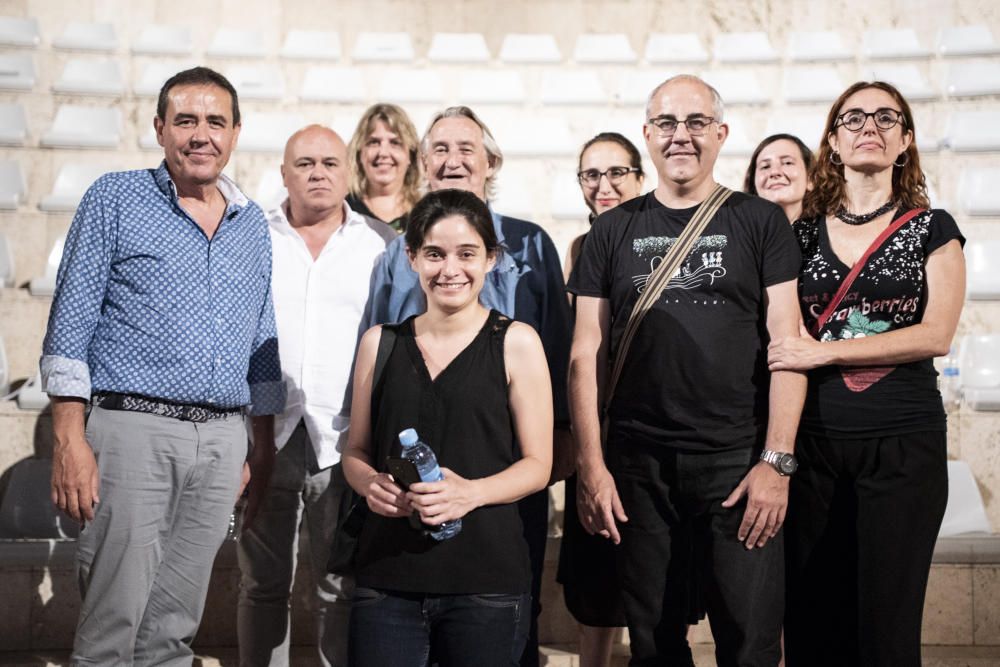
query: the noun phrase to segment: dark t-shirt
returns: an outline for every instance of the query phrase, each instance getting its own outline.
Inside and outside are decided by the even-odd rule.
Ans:
[[[947,428],[932,358],[893,366],[875,367],[824,366],[810,372],[808,394],[799,429],[804,433],[833,437],[878,437]],[[928,255],[953,239],[964,240],[954,219],[945,211],[935,209],[916,216],[886,240],[882,247],[873,253],[831,318],[818,334],[821,341],[842,340],[873,335],[910,326],[921,321],[926,303],[925,265]],[[850,270],[832,251],[825,218],[799,220],[793,227],[801,248],[803,259],[799,291],[803,318],[808,328],[812,329]]]
[[[364,202],[362,198],[358,197],[352,193],[347,195],[346,200],[351,209],[356,212],[387,224],[394,229],[397,233],[401,233],[405,232],[406,223],[408,220],[408,213],[390,221],[382,220],[372,212]]]
[[[766,361],[767,342],[765,288],[797,278],[801,255],[787,220],[779,207],[756,197],[734,192],[711,221],[682,266],[642,322],[632,342],[608,415],[614,428],[637,441],[689,450],[722,450],[760,445],[766,426],[769,377]],[[576,295],[609,299],[612,317],[611,340],[612,359],[634,304],[650,276],[697,209],[668,209],[650,193],[608,211],[595,221],[567,289]]]

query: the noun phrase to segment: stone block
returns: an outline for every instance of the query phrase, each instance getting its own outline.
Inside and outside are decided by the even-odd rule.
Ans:
[[[922,641],[927,644],[940,645],[967,645],[972,643],[973,633],[973,610],[972,567],[967,565],[943,565],[933,565],[931,570],[924,607],[923,620]]]
[[[0,645],[6,650],[25,650],[30,648],[31,640],[30,626],[31,620],[30,612],[34,590],[34,574],[30,568],[4,568],[2,586],[3,594],[0,598]]]
[[[973,569],[972,591],[973,599],[974,645],[1000,646],[1000,563],[990,566],[980,565]]]

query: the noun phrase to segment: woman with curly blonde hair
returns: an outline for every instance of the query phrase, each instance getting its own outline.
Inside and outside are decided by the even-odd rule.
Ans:
[[[802,250],[800,304],[808,334],[773,341],[768,349],[770,370],[809,370],[809,388],[796,445],[798,468],[791,480],[786,532],[786,581],[785,654],[787,667],[861,665],[872,667],[919,667],[923,603],[933,550],[947,500],[946,420],[932,359],[949,351],[964,300],[964,239],[950,214],[930,207],[916,144],[916,131],[910,107],[896,88],[884,82],[860,82],[845,90],[828,113],[823,142],[810,175],[813,188],[805,195],[802,218],[793,226]]]
[[[351,176],[350,193],[346,201],[353,210],[387,223],[400,232],[405,231],[406,216],[421,196],[421,172],[419,156],[419,141],[413,124],[403,109],[395,105],[380,103],[372,106],[362,115],[348,147],[348,156]]]

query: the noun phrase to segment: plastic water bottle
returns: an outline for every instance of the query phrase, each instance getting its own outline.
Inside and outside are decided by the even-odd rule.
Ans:
[[[960,406],[961,400],[961,387],[960,366],[958,357],[953,346],[949,351],[948,355],[942,359],[942,364],[941,373],[939,381],[939,388],[944,406],[947,411],[956,409]]]
[[[416,429],[408,428],[399,433],[399,439],[402,446],[402,457],[412,462],[415,466],[422,481],[427,482],[435,482],[444,478],[432,449],[426,444],[420,441]],[[461,531],[462,525],[461,519],[454,519],[443,523],[430,531],[430,536],[439,541],[448,539],[453,537]]]

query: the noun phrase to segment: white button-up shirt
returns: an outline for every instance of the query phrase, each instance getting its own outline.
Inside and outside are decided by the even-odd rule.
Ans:
[[[340,462],[349,424],[350,376],[373,268],[386,246],[397,235],[389,226],[355,212],[345,203],[344,223],[332,234],[318,257],[314,260],[303,238],[287,221],[287,201],[267,214],[273,248],[272,286],[282,371],[288,394],[285,412],[275,417],[275,444],[279,449],[285,445],[300,420],[304,420],[320,470]]]

